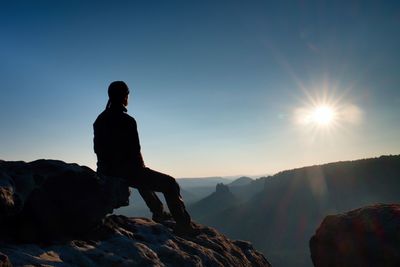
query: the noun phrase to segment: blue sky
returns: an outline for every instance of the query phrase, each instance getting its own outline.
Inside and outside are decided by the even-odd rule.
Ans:
[[[92,123],[105,106],[107,85],[114,80],[125,80],[131,89],[129,113],[137,119],[145,162],[149,167],[180,177],[271,173],[290,168],[333,161],[400,153],[400,52],[400,4],[395,1],[72,1],[1,1],[0,6],[0,124],[0,159],[32,161],[39,158],[53,158],[95,167],[96,159],[92,149]],[[327,127],[297,123],[298,111],[320,103],[323,97],[338,113],[335,123]]]

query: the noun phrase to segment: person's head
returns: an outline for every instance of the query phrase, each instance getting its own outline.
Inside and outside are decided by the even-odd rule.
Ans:
[[[107,106],[109,106],[113,104],[126,106],[128,105],[128,101],[129,89],[125,82],[121,81],[114,81],[109,85],[108,90],[109,102]]]

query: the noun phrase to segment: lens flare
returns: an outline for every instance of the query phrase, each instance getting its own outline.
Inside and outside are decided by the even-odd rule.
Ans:
[[[300,106],[294,109],[294,121],[298,129],[303,133],[307,135],[307,140],[315,141],[321,137],[327,140],[328,138],[331,140],[343,133],[348,133],[355,125],[359,125],[362,121],[362,110],[356,105],[350,102],[351,98],[347,93],[337,94],[339,90],[337,87],[330,85],[327,81],[322,84],[308,90],[303,90],[304,96],[298,100],[301,104]]]
[[[306,108],[301,108],[296,111],[297,122],[302,125],[308,125],[318,127],[332,127],[337,120],[338,116],[337,109],[334,107],[327,104],[321,104],[319,105],[313,106]]]
[[[315,123],[319,125],[328,125],[333,122],[336,116],[336,114],[334,110],[335,109],[331,107],[326,105],[322,105],[314,108],[311,113],[311,119],[310,117],[311,122]]]

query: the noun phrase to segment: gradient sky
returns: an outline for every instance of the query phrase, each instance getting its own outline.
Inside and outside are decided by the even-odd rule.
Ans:
[[[125,80],[131,89],[129,113],[137,119],[145,163],[150,167],[180,177],[271,174],[285,169],[334,161],[400,153],[400,1],[88,1],[0,1],[0,158],[6,160],[30,160],[48,158],[74,162],[95,168],[96,158],[92,148],[92,123],[106,105],[108,84],[114,80]],[[320,103],[322,98],[340,112],[337,122],[327,130],[298,123],[296,116],[313,102]]]

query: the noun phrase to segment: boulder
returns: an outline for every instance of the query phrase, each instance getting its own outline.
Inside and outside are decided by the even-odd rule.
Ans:
[[[18,242],[42,241],[68,238],[80,235],[100,223],[107,214],[112,213],[113,209],[128,204],[129,188],[124,181],[115,177],[99,177],[94,171],[87,167],[55,160],[39,160],[27,163],[20,161],[14,162],[0,161],[0,239]]]
[[[370,266],[400,266],[400,204],[376,204],[376,205],[364,207],[341,214],[327,216],[323,221],[310,241],[311,257],[315,267],[326,267],[335,266],[339,267]]]

